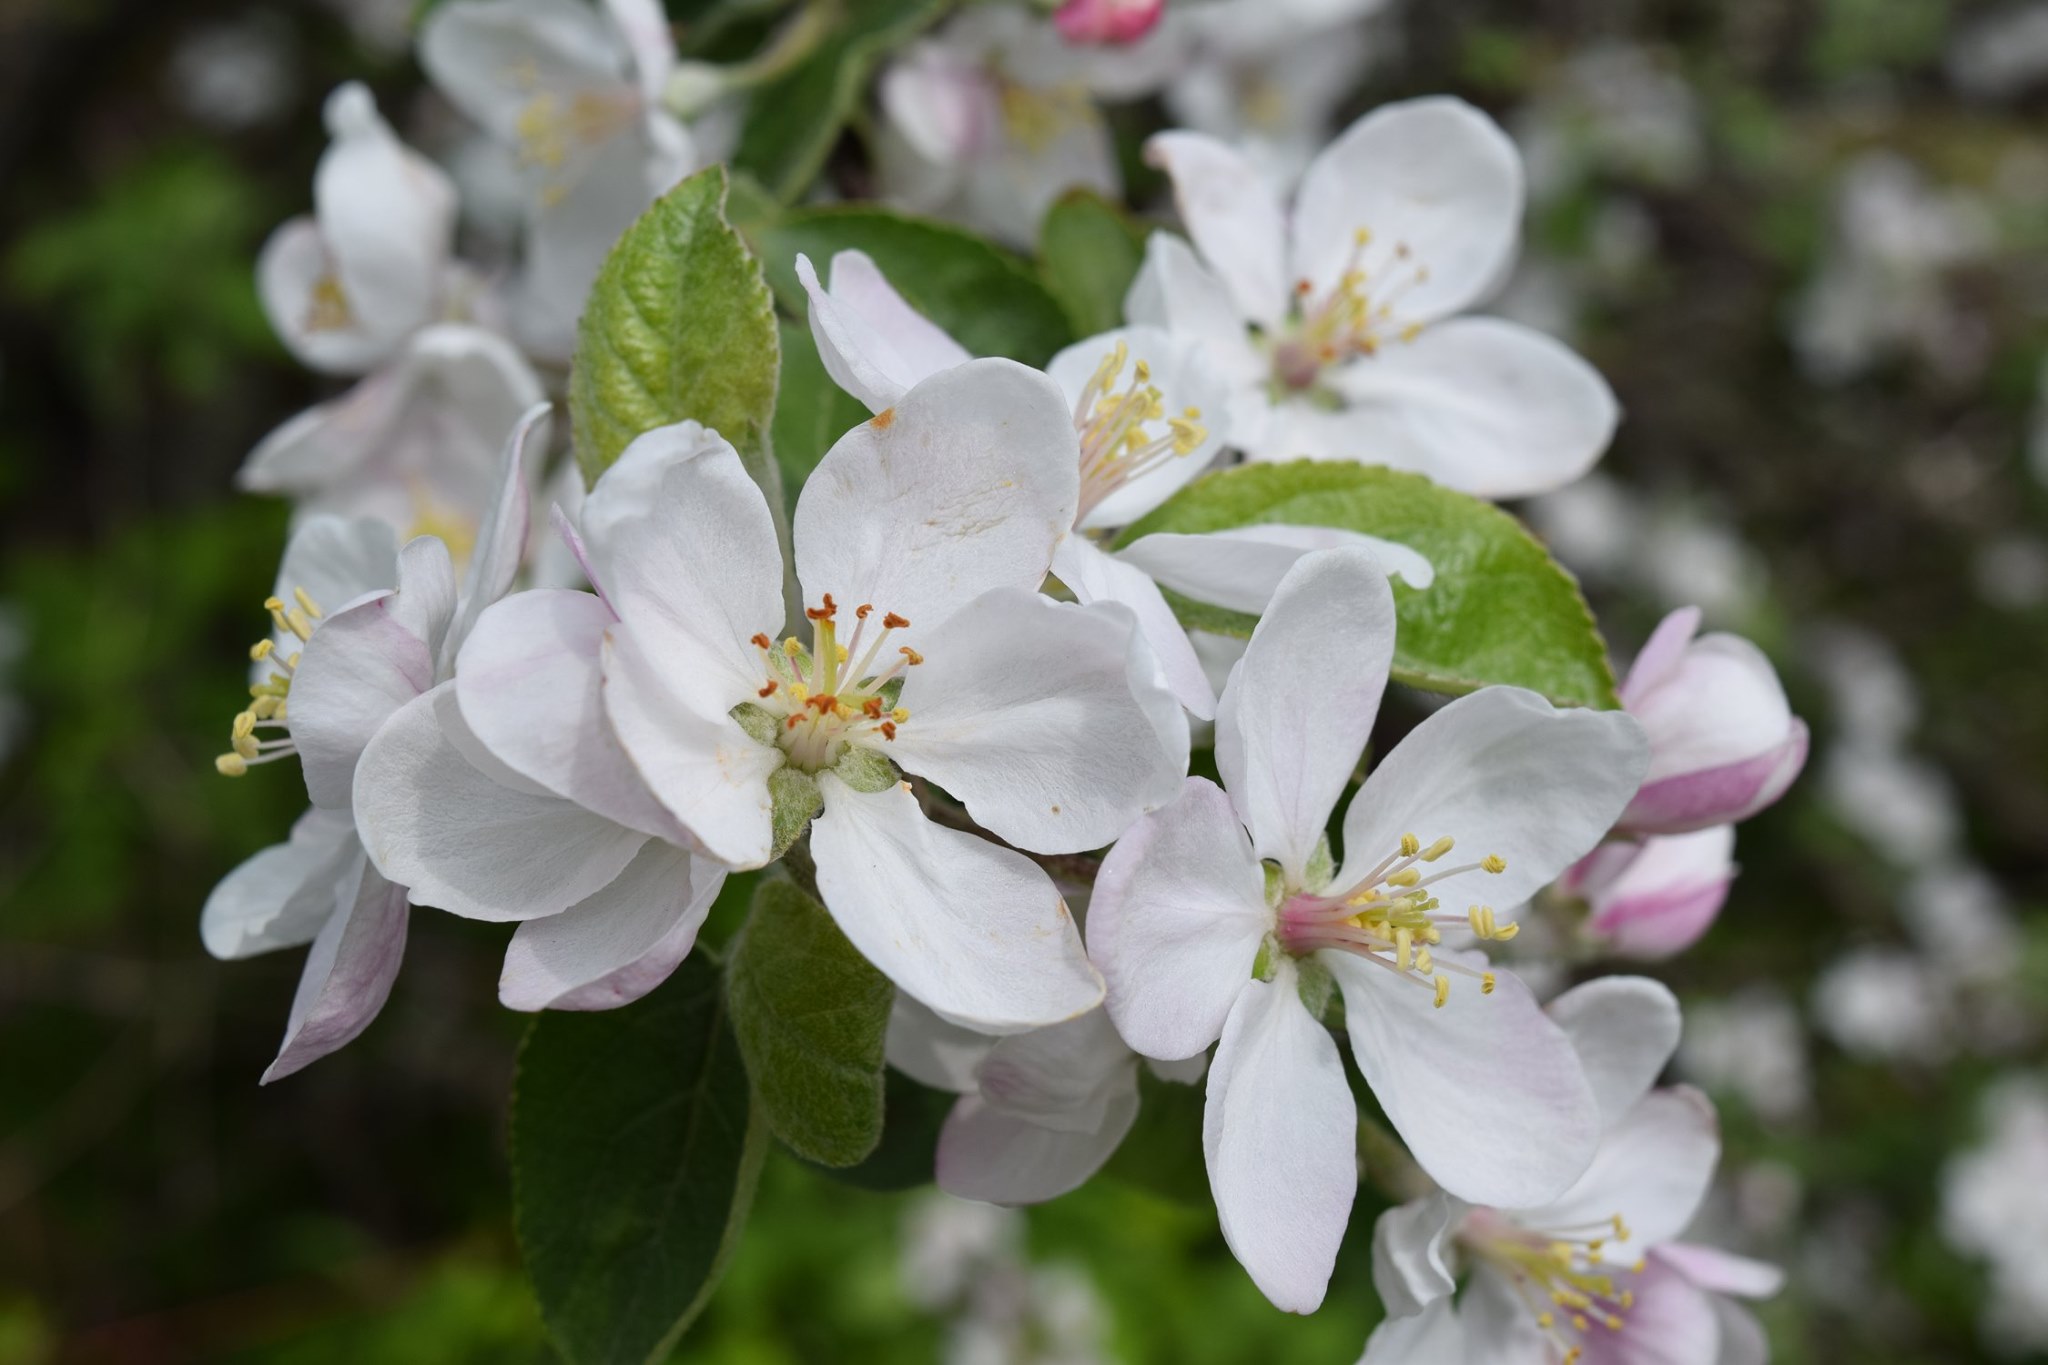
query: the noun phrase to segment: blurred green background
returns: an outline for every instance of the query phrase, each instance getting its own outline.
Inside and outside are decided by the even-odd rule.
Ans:
[[[2048,1006],[2048,452],[2048,46],[1986,28],[2027,10],[1926,0],[1419,1],[1375,16],[1354,110],[1407,94],[1456,91],[1502,117],[1531,156],[1530,257],[1502,306],[1568,334],[1612,380],[1628,416],[1598,481],[1529,510],[1587,587],[1624,654],[1668,608],[1693,599],[1773,652],[1816,735],[1816,756],[1791,798],[1741,831],[1742,880],[1715,934],[1661,974],[1687,999],[1690,1034],[1680,1071],[1715,1094],[1729,1139],[1715,1226],[1732,1246],[1786,1263],[1792,1288],[1762,1310],[1781,1362],[2021,1360],[2048,1332],[2048,1286],[1989,1269],[2003,1234],[2048,1250],[2048,1134],[1983,1177],[2012,1183],[2013,1228],[1988,1233],[1944,1207],[1944,1190],[1994,1128],[1986,1094],[2039,1094]],[[262,433],[324,392],[268,335],[251,273],[264,234],[306,204],[327,89],[363,77],[402,128],[438,120],[404,45],[409,0],[254,6],[210,0],[12,0],[0,5],[0,1147],[0,1362],[511,1362],[550,1359],[511,1243],[505,1099],[522,1021],[494,1005],[500,930],[422,912],[392,1003],[361,1041],[272,1089],[258,1089],[300,970],[296,953],[218,965],[195,933],[205,891],[241,857],[282,836],[304,795],[288,768],[230,784],[212,773],[282,542],[285,508],[234,494],[229,476]],[[1325,1312],[1305,1321],[1272,1312],[1227,1255],[1209,1209],[1108,1179],[1022,1218],[838,1185],[777,1154],[730,1277],[678,1358],[706,1362],[914,1361],[1351,1362],[1373,1318],[1364,1202]],[[1135,136],[1164,118],[1144,105],[1117,116]]]

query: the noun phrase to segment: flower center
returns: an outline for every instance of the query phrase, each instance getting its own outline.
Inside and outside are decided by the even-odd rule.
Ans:
[[[1363,226],[1354,233],[1353,246],[1336,287],[1312,303],[1313,283],[1305,278],[1296,282],[1298,322],[1276,338],[1272,347],[1273,382],[1280,391],[1298,393],[1314,389],[1327,369],[1357,357],[1369,357],[1390,341],[1412,341],[1424,330],[1421,322],[1400,320],[1397,310],[1405,295],[1430,277],[1427,267],[1415,262],[1408,243],[1398,242],[1372,262],[1367,259],[1375,237]]]
[[[1500,1271],[1562,1356],[1560,1365],[1577,1365],[1587,1352],[1580,1338],[1598,1328],[1620,1333],[1636,1300],[1624,1283],[1646,1267],[1642,1258],[1623,1268],[1608,1264],[1602,1257],[1611,1242],[1628,1242],[1631,1234],[1620,1213],[1600,1222],[1573,1227],[1529,1229],[1490,1210],[1478,1209],[1468,1214],[1457,1235],[1474,1256]]]
[[[995,72],[998,106],[1004,129],[1009,137],[1030,155],[1042,155],[1063,134],[1090,121],[1093,110],[1086,91],[1077,82],[1048,87],[1021,85]]]
[[[1074,405],[1073,418],[1081,449],[1080,517],[1125,484],[1197,450],[1208,437],[1199,409],[1189,406],[1177,417],[1166,416],[1162,392],[1150,382],[1150,366],[1141,358],[1132,365],[1128,344],[1121,340],[1105,355]],[[1127,365],[1131,365],[1131,380],[1125,388],[1117,388]]]
[[[302,325],[307,332],[317,332],[341,330],[353,325],[355,318],[347,295],[337,276],[331,270],[319,276],[309,291],[306,313]]]
[[[297,650],[280,657],[275,638],[264,638],[249,649],[251,661],[272,663],[272,670],[266,680],[250,685],[251,704],[233,718],[230,749],[215,759],[216,770],[224,776],[240,777],[252,766],[295,754],[287,720],[287,698],[300,656]],[[269,611],[277,636],[290,636],[302,643],[308,639],[324,613],[302,587],[292,589],[296,605],[289,607],[278,597],[267,598],[263,606]],[[259,737],[258,731],[270,731],[269,737]]]
[[[1341,891],[1297,892],[1282,903],[1277,917],[1280,946],[1298,956],[1329,948],[1350,953],[1433,991],[1437,1008],[1447,1003],[1453,974],[1477,980],[1484,995],[1495,989],[1495,975],[1432,957],[1446,927],[1470,931],[1477,940],[1507,941],[1520,931],[1517,923],[1498,924],[1492,907],[1476,904],[1464,915],[1444,913],[1432,887],[1470,873],[1500,874],[1507,865],[1498,855],[1424,874],[1424,865],[1436,863],[1455,847],[1448,835],[1424,846],[1414,833],[1402,835],[1398,847],[1362,878]]]
[[[899,726],[909,721],[910,712],[895,704],[906,670],[923,662],[923,656],[907,645],[888,650],[888,638],[911,623],[895,613],[882,613],[878,627],[868,639],[874,606],[865,603],[855,609],[856,626],[844,645],[837,640],[837,604],[828,592],[819,607],[805,609],[814,637],[809,649],[794,635],[777,644],[764,633],[752,637],[764,663],[765,683],[748,706],[773,722],[775,743],[785,751],[789,765],[813,774],[834,767],[848,747],[893,741]]]

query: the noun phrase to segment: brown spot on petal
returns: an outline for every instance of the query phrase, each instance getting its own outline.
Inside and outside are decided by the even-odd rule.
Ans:
[[[871,420],[871,426],[878,430],[886,430],[892,425],[895,418],[894,409],[890,407],[875,415]]]

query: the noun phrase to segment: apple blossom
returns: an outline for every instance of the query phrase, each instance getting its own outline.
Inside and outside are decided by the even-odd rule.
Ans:
[[[1081,602],[1116,601],[1133,610],[1174,694],[1199,719],[1213,716],[1214,693],[1178,620],[1158,589],[1162,582],[1200,599],[1256,614],[1286,571],[1306,551],[1338,544],[1364,545],[1418,588],[1432,581],[1429,562],[1413,551],[1376,538],[1328,527],[1256,526],[1200,536],[1154,534],[1113,555],[1096,540],[1159,506],[1214,462],[1225,435],[1207,424],[1208,413],[1222,413],[1227,397],[1218,378],[1191,346],[1152,327],[1115,330],[1064,348],[1046,369],[1070,402],[1078,445],[1081,492],[1073,533],[1055,551],[1052,570]],[[864,252],[842,250],[830,261],[830,281],[822,284],[808,258],[799,254],[796,272],[809,293],[811,329],[822,361],[839,386],[879,413],[921,378],[967,362],[967,350],[903,299]]]
[[[1425,1171],[1463,1198],[1529,1205],[1559,1195],[1584,1169],[1598,1137],[1594,1101],[1569,1042],[1512,974],[1490,970],[1482,957],[1442,946],[1443,933],[1469,930],[1478,941],[1513,936],[1480,897],[1513,906],[1576,860],[1607,830],[1638,782],[1644,758],[1640,728],[1621,712],[1559,711],[1529,691],[1491,686],[1436,711],[1376,767],[1344,816],[1342,867],[1332,863],[1324,829],[1369,738],[1392,658],[1395,614],[1385,573],[1365,550],[1318,550],[1288,571],[1221,696],[1215,748],[1224,786],[1190,778],[1178,803],[1139,822],[1105,859],[1091,904],[1088,937],[1118,1032],[1143,1055],[1177,1060],[1220,1042],[1209,1075],[1203,1145],[1226,1241],[1270,1300],[1290,1311],[1311,1312],[1321,1300],[1355,1191],[1355,1109],[1335,1044],[1317,1018],[1332,986],[1341,991],[1355,1060],[1388,1116]],[[1458,844],[1476,849],[1471,861],[1436,867]],[[1471,904],[1468,914],[1439,913],[1443,893]]]
[[[1623,706],[1642,723],[1652,750],[1647,776],[1620,823],[1637,833],[1678,833],[1742,821],[1775,802],[1802,770],[1810,741],[1806,724],[1792,713],[1775,670],[1758,647],[1739,637],[1718,633],[1696,638],[1701,614],[1697,608],[1684,608],[1667,615],[1639,654],[1620,689]]]
[[[1195,245],[1157,233],[1125,303],[1128,320],[1197,339],[1232,386],[1231,442],[1255,458],[1367,459],[1421,472],[1450,487],[1487,497],[1523,496],[1559,486],[1583,474],[1601,456],[1617,420],[1616,402],[1597,372],[1556,340],[1502,319],[1457,316],[1495,288],[1513,261],[1523,204],[1522,170],[1513,144],[1485,115],[1452,98],[1428,98],[1384,106],[1353,124],[1309,164],[1290,210],[1246,156],[1213,138],[1181,130],[1157,134],[1147,144],[1147,158],[1171,177],[1179,210]]]
[[[316,370],[344,375],[365,373],[389,358],[414,331],[457,310],[459,286],[450,264],[456,213],[455,187],[438,167],[400,143],[363,85],[351,81],[329,95],[324,116],[332,142],[315,171],[315,214],[286,221],[265,243],[257,264],[259,298],[278,336],[301,362]]]
[[[906,992],[947,1018],[998,1033],[1062,1021],[1094,1006],[1102,988],[1050,878],[1016,848],[1051,854],[1099,847],[1172,797],[1187,759],[1187,726],[1172,698],[1152,678],[1133,616],[1117,604],[1056,604],[1036,592],[1080,497],[1073,434],[1065,403],[1045,376],[1004,360],[979,360],[933,375],[837,442],[807,480],[794,514],[795,561],[812,642],[770,637],[782,620],[782,569],[769,509],[729,444],[690,422],[641,436],[603,478],[621,493],[584,508],[592,575],[620,619],[607,633],[603,698],[613,728],[650,789],[714,858],[745,869],[777,857],[808,825],[819,896],[853,945]],[[1009,849],[927,819],[897,765],[938,784]]]
[[[1720,825],[1680,835],[1651,836],[1640,841],[1619,840],[1602,846],[1566,872],[1556,886],[1561,894],[1585,901],[1589,912],[1581,932],[1616,954],[1646,960],[1667,958],[1693,945],[1706,933],[1721,910],[1738,870],[1733,858],[1735,837],[1733,825]]]

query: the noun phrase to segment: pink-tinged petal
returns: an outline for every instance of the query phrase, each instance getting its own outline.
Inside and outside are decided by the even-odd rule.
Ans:
[[[641,647],[664,671],[667,690],[691,700],[700,711],[721,716],[741,701],[750,701],[765,677],[765,663],[751,638],[777,629],[783,617],[782,562],[768,505],[728,441],[692,421],[645,432],[599,479],[584,503],[582,527],[602,592]]]
[[[344,812],[312,807],[294,823],[288,841],[265,848],[236,867],[210,893],[202,911],[200,931],[206,950],[216,958],[232,960],[310,942],[335,912],[340,880],[361,853],[352,819]]]
[[[878,413],[896,404],[910,388],[931,375],[969,361],[971,354],[906,302],[864,252],[843,250],[832,257],[830,286],[821,284],[807,255],[797,255],[796,271],[809,296],[809,324],[823,364],[835,383]]]
[[[1310,1314],[1321,1305],[1356,1194],[1355,1107],[1334,1040],[1300,1001],[1295,970],[1285,965],[1272,982],[1247,981],[1229,1014],[1209,1076],[1202,1135],[1212,1190],[1225,1240],[1262,1292],[1282,1311]]]
[[[1453,1303],[1446,1297],[1433,1302],[1413,1316],[1388,1316],[1372,1332],[1358,1365],[1463,1365],[1472,1359],[1467,1332]]]
[[[1305,555],[1319,549],[1353,547],[1370,553],[1390,576],[1400,577],[1409,587],[1426,588],[1433,582],[1433,569],[1428,560],[1405,545],[1335,528],[1306,526],[1263,525],[1196,534],[1160,533],[1144,536],[1118,552],[1117,559],[1141,569],[1162,585],[1193,599],[1251,614],[1263,614],[1283,577]]]
[[[1556,1365],[1561,1355],[1551,1336],[1537,1326],[1537,1313],[1524,1296],[1526,1291],[1488,1264],[1476,1267],[1459,1305],[1459,1315],[1467,1333],[1468,1353],[1462,1362],[1452,1361],[1446,1365]]]
[[[433,656],[429,645],[401,622],[396,593],[363,601],[320,622],[301,652],[289,699],[290,728],[313,804],[342,811],[349,807],[356,765],[364,747],[393,712],[434,686]]]
[[[651,839],[614,881],[561,914],[522,923],[509,944],[499,983],[499,1002],[515,1011],[612,1009],[639,999],[667,979],[690,951],[727,874],[720,865]]]
[[[780,749],[754,741],[728,714],[705,714],[674,688],[674,667],[650,656],[630,628],[620,624],[607,635],[602,662],[604,711],[626,753],[654,796],[709,854],[736,869],[764,866],[772,851],[772,803],[766,783],[784,759]]]
[[[1138,822],[1109,852],[1100,869],[1089,905],[1088,946],[1107,984],[1107,1010],[1132,1049],[1151,1058],[1180,1059],[1198,1055],[1219,1037],[1231,1007],[1247,982],[1273,917],[1264,900],[1264,872],[1227,794],[1204,778],[1189,778],[1177,803]]]
[[[528,475],[527,449],[530,442],[546,448],[551,406],[543,403],[528,409],[507,438],[496,487],[480,524],[470,562],[465,573],[455,615],[443,647],[444,672],[452,670],[455,653],[460,650],[483,611],[510,591],[525,558],[531,526],[531,481]]]
[[[949,169],[963,164],[1001,135],[993,81],[983,64],[934,41],[912,44],[883,74],[878,84],[879,100],[890,129],[901,136],[918,157]]]
[[[1219,701],[1216,724],[1216,761],[1224,784],[1251,834],[1259,856],[1279,861],[1291,889],[1303,887],[1305,868],[1368,741],[1387,680],[1395,639],[1395,608],[1384,570],[1368,552],[1346,548],[1320,551],[1301,559],[1283,578]]]
[[[1772,749],[1753,757],[1717,767],[1696,770],[1644,783],[1619,823],[1637,832],[1681,833],[1744,820],[1776,802],[1799,775],[1809,752],[1810,736],[1804,721],[1794,718],[1790,723],[1790,733]]]
[[[1145,145],[1145,160],[1171,178],[1178,213],[1207,264],[1226,284],[1241,316],[1269,329],[1279,325],[1289,305],[1285,215],[1266,176],[1247,158],[1225,143],[1199,133],[1174,131],[1154,135]]]
[[[856,792],[828,771],[819,777],[826,809],[812,824],[811,837],[820,897],[852,944],[892,981],[942,1017],[982,1031],[1003,1034],[1058,1023],[1086,1012],[1102,1000],[1102,979],[1090,964],[1069,912],[1046,873],[1022,854],[928,820],[904,784],[874,794]]]
[[[1079,496],[1078,444],[1066,403],[1050,379],[1013,361],[974,360],[922,380],[897,405],[840,437],[806,481],[793,518],[797,571],[810,607],[830,592],[845,610],[864,604],[908,618],[912,642],[984,592],[996,587],[1039,588],[1058,542],[1072,527]]]
[[[1654,1250],[1653,1258],[1678,1270],[1694,1285],[1710,1293],[1753,1299],[1774,1297],[1784,1286],[1786,1275],[1778,1266],[1696,1243],[1668,1242]]]
[[[364,844],[380,872],[410,889],[413,901],[479,920],[514,921],[558,914],[613,882],[648,838],[529,783],[509,786],[471,765],[452,733],[465,729],[451,681],[402,706],[374,736],[356,769],[353,807]]]
[[[1104,1127],[1118,1094],[1135,1091],[1138,1056],[1125,1044],[1105,1010],[1097,1009],[1067,1022],[1001,1038],[977,1069],[976,1084],[987,1103],[1055,1130],[1093,1133]]]
[[[459,657],[455,684],[464,722],[498,760],[544,788],[614,822],[673,843],[687,844],[690,836],[653,796],[620,745],[604,712],[600,663],[604,635],[615,619],[602,600],[588,593],[551,589],[519,593],[485,610]]]
[[[1445,487],[1491,499],[1526,497],[1555,490],[1585,475],[1607,448],[1620,417],[1618,403],[1602,375],[1569,347],[1535,330],[1499,318],[1466,317],[1443,321],[1332,374],[1329,382],[1347,404],[1328,419],[1342,441],[1336,450],[1303,452],[1365,461],[1420,472]]]
[[[1155,231],[1148,240],[1144,262],[1126,294],[1124,313],[1131,325],[1158,328],[1178,340],[1186,338],[1199,345],[1205,359],[1231,384],[1254,384],[1264,379],[1265,363],[1249,342],[1246,319],[1225,285],[1186,241],[1169,233]],[[1238,444],[1244,434],[1233,431],[1231,441]]]
[[[941,1130],[936,1156],[935,1178],[939,1188],[956,1197],[1009,1206],[1041,1203],[1072,1191],[1094,1176],[1114,1153],[1136,1119],[1139,1101],[1134,1082],[1113,1096],[1099,1128],[1074,1131],[1051,1128],[1022,1115],[996,1107],[972,1094],[958,1100]]]
[[[1514,256],[1523,208],[1523,172],[1516,146],[1490,118],[1459,99],[1432,97],[1384,105],[1358,120],[1315,158],[1304,174],[1292,221],[1292,272],[1311,283],[1311,298],[1322,299],[1350,269],[1364,271],[1378,292],[1397,291],[1396,320],[1426,322],[1464,310],[1495,286]],[[1361,230],[1371,235],[1363,249],[1356,244]]]
[[[1093,541],[1078,535],[1065,539],[1055,553],[1052,570],[1081,603],[1113,601],[1133,611],[1147,645],[1177,701],[1198,719],[1212,719],[1217,699],[1186,632],[1149,574],[1102,551]]]
[[[1401,1318],[1424,1312],[1432,1305],[1449,1300],[1457,1286],[1446,1251],[1448,1241],[1466,1206],[1439,1192],[1386,1211],[1375,1224],[1372,1249],[1373,1283],[1390,1317]]]
[[[1609,1127],[1591,1164],[1570,1191],[1542,1207],[1515,1211],[1516,1220],[1537,1231],[1585,1228],[1619,1217],[1629,1236],[1608,1238],[1598,1257],[1611,1265],[1632,1265],[1649,1249],[1675,1238],[1694,1218],[1711,1182],[1720,1152],[1718,1122],[1711,1104],[1693,1088],[1682,1086],[1648,1093]]]
[[[1644,697],[1649,691],[1670,681],[1675,677],[1702,621],[1702,610],[1695,605],[1674,610],[1661,621],[1634,661],[1618,692],[1625,707],[1630,707]]]
[[[1593,912],[1584,928],[1615,953],[1650,960],[1667,958],[1699,941],[1718,915],[1735,878],[1733,825],[1717,825],[1688,834],[1650,837],[1641,845],[1636,857],[1590,896]]]
[[[364,859],[335,912],[313,943],[291,1010],[282,1050],[261,1078],[265,1085],[289,1075],[350,1042],[377,1016],[387,998],[403,957],[409,909],[404,888],[387,881]]]
[[[1156,28],[1166,9],[1165,0],[1065,0],[1054,13],[1054,24],[1061,36],[1071,43],[1095,45],[1122,45],[1135,42]]]
[[[1491,995],[1469,978],[1455,979],[1444,1005],[1437,1008],[1428,985],[1340,951],[1319,954],[1340,985],[1355,1061],[1392,1123],[1421,1166],[1448,1192],[1470,1202],[1506,1208],[1528,1207],[1562,1194],[1589,1165],[1599,1140],[1599,1109],[1568,1038],[1542,1011],[1521,980],[1503,970]]]
[[[1374,769],[1346,812],[1343,829],[1345,866],[1337,884],[1348,885],[1397,849],[1404,834],[1414,833],[1425,845],[1447,835],[1457,842],[1445,863],[1465,866],[1495,855],[1507,864],[1499,875],[1470,870],[1446,882],[1442,897],[1459,910],[1479,901],[1503,909],[1521,904],[1587,852],[1608,832],[1640,780],[1646,756],[1641,727],[1625,713],[1556,708],[1533,691],[1493,685],[1453,701],[1424,720]]]
[[[452,559],[446,544],[433,535],[420,535],[400,547],[397,590],[387,601],[392,616],[404,629],[424,642],[436,667],[435,680],[440,681],[443,650],[455,616],[458,598],[458,583]]]
[[[1182,737],[1187,733],[1176,703],[1152,677],[1134,616],[1120,605],[1058,603],[1026,589],[991,590],[920,638],[925,662],[910,670],[900,699],[911,718],[878,750],[957,797],[982,826],[1014,846],[1037,852],[1066,853],[1106,846],[1143,815],[1170,803],[1178,794],[1187,759],[1186,740],[1170,751],[1153,722],[1153,704],[1163,706]]]
[[[1623,1325],[1618,1332],[1597,1324],[1577,1338],[1585,1346],[1584,1365],[1718,1365],[1720,1350],[1719,1322],[1709,1298],[1678,1273],[1652,1259],[1643,1273],[1624,1278],[1635,1299],[1622,1315]]]
[[[893,1002],[885,1040],[885,1053],[888,1064],[926,1086],[955,1093],[968,1093],[977,1090],[976,1071],[998,1039],[994,1037],[945,1020],[907,994],[898,992]]]
[[[1664,984],[1644,977],[1616,975],[1598,978],[1570,989],[1552,1001],[1545,1011],[1570,1040],[1598,1104],[1604,1126],[1615,1124],[1647,1095],[1676,1050],[1682,1029],[1678,1000]]]

